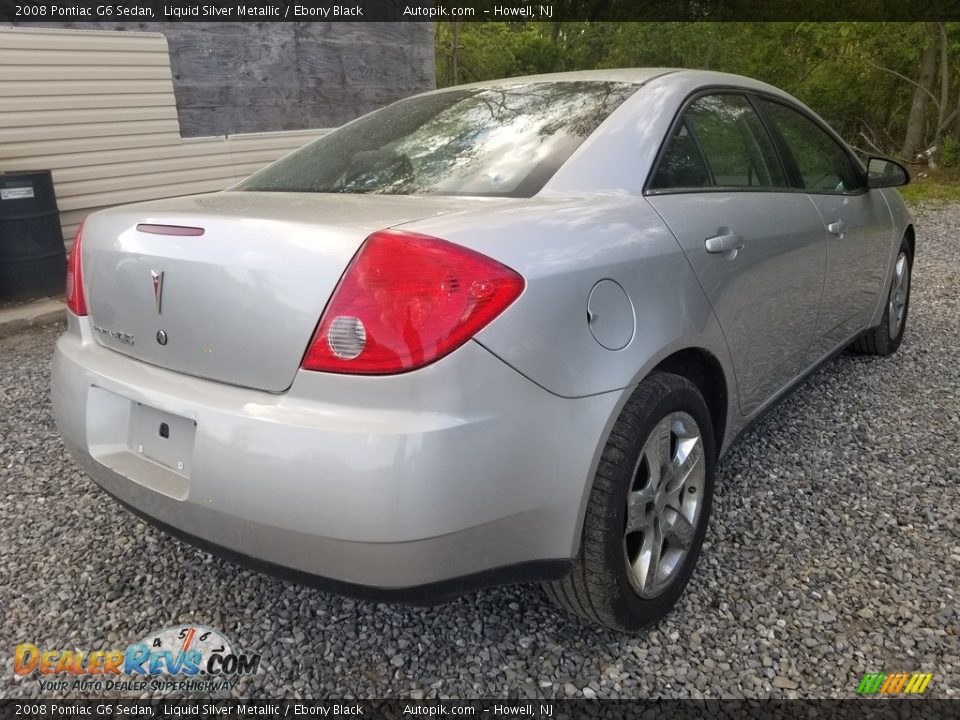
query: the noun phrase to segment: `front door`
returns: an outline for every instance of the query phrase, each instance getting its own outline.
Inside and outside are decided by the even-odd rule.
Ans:
[[[880,193],[867,191],[864,178],[845,148],[814,120],[785,104],[765,99],[760,101],[763,110],[782,137],[806,191],[815,205],[827,230],[827,264],[823,300],[814,348],[815,355],[825,354],[868,325],[879,299],[889,254],[890,211]]]

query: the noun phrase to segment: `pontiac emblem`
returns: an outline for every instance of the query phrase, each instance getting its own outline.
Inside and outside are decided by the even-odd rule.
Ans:
[[[161,314],[162,302],[164,271],[158,272],[154,270],[151,270],[151,275],[157,313]]]

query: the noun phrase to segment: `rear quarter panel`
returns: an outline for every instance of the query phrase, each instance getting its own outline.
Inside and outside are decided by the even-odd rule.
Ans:
[[[527,377],[556,395],[578,397],[628,388],[644,377],[659,361],[678,349],[700,347],[714,354],[726,369],[730,367],[725,343],[710,306],[676,240],[643,198],[622,192],[573,198],[556,197],[517,201],[482,215],[467,213],[412,223],[408,228],[456,242],[493,257],[518,271],[528,283],[521,297],[475,339]],[[587,305],[591,290],[601,279],[612,279],[622,286],[632,302],[635,329],[632,340],[621,350],[607,350],[594,338],[588,322]],[[733,377],[728,373],[728,386],[732,389]]]

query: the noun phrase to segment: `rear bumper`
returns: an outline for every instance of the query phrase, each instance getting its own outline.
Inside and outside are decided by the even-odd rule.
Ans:
[[[360,584],[314,574],[264,560],[212,542],[160,521],[113,495],[112,498],[143,520],[172,536],[213,554],[253,570],[282,579],[336,594],[368,601],[399,603],[418,605],[432,605],[453,599],[468,592],[501,585],[561,579],[571,570],[573,560],[550,560],[530,561],[507,565],[456,577],[403,587],[386,587]]]
[[[52,393],[56,419],[69,451],[97,484],[143,517],[199,545],[267,571],[361,597],[427,602],[486,585],[559,576],[576,550],[582,508],[604,427],[616,408],[619,392],[574,400],[558,398],[527,380],[474,342],[421,371],[386,378],[352,377],[301,372],[287,393],[271,394],[189,377],[141,363],[99,346],[91,337],[87,319],[71,317],[69,330],[59,339],[54,359]],[[186,471],[177,473],[137,454],[125,409],[138,404],[197,423]]]

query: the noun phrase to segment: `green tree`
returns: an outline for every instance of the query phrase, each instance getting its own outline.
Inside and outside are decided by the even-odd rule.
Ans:
[[[439,86],[486,79],[579,69],[653,66],[704,68],[751,76],[782,88],[813,108],[864,153],[897,154],[908,159],[932,145],[941,146],[937,155],[942,163],[957,162],[960,130],[960,23],[872,23],[697,22],[605,23],[578,22],[520,23],[439,23],[437,29],[437,77]]]

